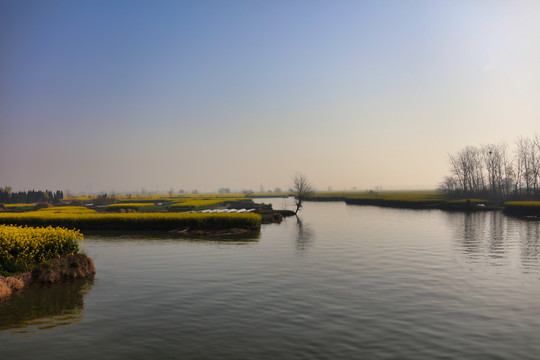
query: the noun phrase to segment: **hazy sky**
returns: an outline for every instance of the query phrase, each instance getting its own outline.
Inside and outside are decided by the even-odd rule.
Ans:
[[[448,156],[468,145],[507,142],[510,146],[519,135],[528,137],[540,133],[540,1],[454,1],[313,1],[238,1],[0,0],[0,186],[11,185],[15,190],[58,189],[80,192],[196,189],[210,192],[224,186],[232,189],[289,188],[293,173],[304,172],[316,188],[435,187],[449,171]]]

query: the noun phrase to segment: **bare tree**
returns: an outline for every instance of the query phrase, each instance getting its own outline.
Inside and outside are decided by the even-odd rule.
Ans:
[[[494,144],[489,144],[481,147],[481,149],[485,167],[487,171],[487,176],[488,188],[491,195],[495,198],[503,199],[507,193],[508,186],[504,186],[510,181],[510,171],[508,158],[506,149],[506,145],[502,144],[498,145]]]
[[[485,187],[483,173],[483,166],[481,152],[477,147],[469,146],[464,149],[454,156],[450,155],[450,161],[452,168],[453,175],[455,176],[460,187],[465,193],[470,192],[478,192],[484,190]]]
[[[448,194],[454,194],[458,191],[462,189],[459,188],[458,180],[456,176],[445,176],[443,180],[439,185],[439,191],[441,191]]]
[[[534,138],[519,137],[515,143],[515,156],[509,155],[506,144],[490,144],[479,147],[468,146],[454,155],[449,155],[451,170],[450,176],[445,177],[439,187],[441,191],[454,196],[486,196],[494,199],[503,200],[509,198],[515,199],[524,198],[531,199],[540,197],[540,138],[537,134]]]
[[[295,198],[296,209],[295,216],[299,210],[302,206],[303,201],[309,198],[314,192],[312,186],[308,181],[306,176],[298,172],[293,178],[293,183],[292,192]]]
[[[534,139],[519,137],[516,142],[517,147],[516,162],[516,170],[517,174],[516,189],[519,193],[524,189],[527,196],[529,196],[536,192],[538,184],[539,163],[540,155],[536,146],[535,147]]]

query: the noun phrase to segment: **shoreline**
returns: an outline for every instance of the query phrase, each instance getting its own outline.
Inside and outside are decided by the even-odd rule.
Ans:
[[[22,290],[31,284],[49,285],[62,283],[82,278],[93,278],[96,272],[93,260],[84,254],[72,254],[50,260],[50,261],[38,264],[34,270],[6,277],[0,275],[0,301],[8,299]]]
[[[465,212],[486,211],[501,210],[504,208],[500,206],[487,205],[482,203],[450,203],[444,200],[424,201],[391,200],[383,199],[375,199],[365,198],[355,199],[348,198],[343,201],[348,205],[362,205],[397,208],[420,209],[438,209],[448,211],[461,211]]]

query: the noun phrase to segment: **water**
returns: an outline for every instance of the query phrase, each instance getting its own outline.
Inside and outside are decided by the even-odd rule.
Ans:
[[[0,359],[17,358],[138,359],[156,358],[185,359],[495,359],[537,359],[540,351],[540,223],[509,218],[499,212],[449,213],[437,210],[407,210],[348,205],[337,203],[306,203],[300,214],[301,223],[290,217],[283,223],[263,226],[260,236],[249,239],[218,241],[193,240],[153,235],[87,235],[83,246],[96,263],[97,273],[94,282],[82,281],[45,289],[32,289],[0,306]],[[280,208],[288,205],[281,199],[265,200]]]

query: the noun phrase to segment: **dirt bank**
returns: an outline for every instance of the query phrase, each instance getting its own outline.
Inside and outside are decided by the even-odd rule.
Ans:
[[[76,254],[62,257],[37,265],[35,270],[8,277],[0,276],[0,300],[6,299],[13,294],[31,283],[48,284],[59,283],[85,277],[93,277],[95,273],[95,267],[93,262],[90,258],[83,254]]]

